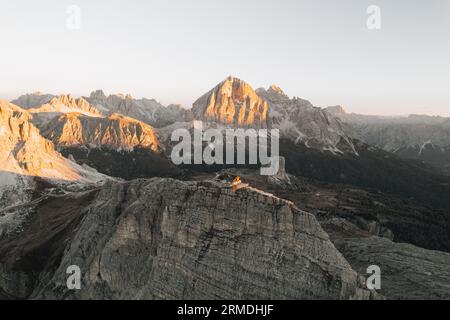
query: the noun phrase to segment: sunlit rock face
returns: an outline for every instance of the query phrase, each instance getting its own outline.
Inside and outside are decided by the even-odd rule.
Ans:
[[[268,103],[259,97],[250,85],[239,79],[231,77],[229,77],[216,87],[201,97],[193,104],[193,111],[196,118],[206,121],[217,122],[225,125],[229,125],[241,127],[247,127],[266,128],[267,126],[269,107]]]
[[[55,151],[54,146],[52,142],[43,138],[40,134],[39,130],[30,122],[31,116],[28,112],[12,104],[5,102],[0,102],[0,143],[2,147],[0,154],[0,170],[22,175],[49,178],[69,180],[75,180],[80,178],[80,176],[70,162]]]
[[[106,118],[91,117],[77,113],[70,113],[58,117],[54,119],[46,126],[42,130],[43,135],[54,142],[57,146],[85,146],[97,148],[107,148],[122,151],[120,150],[131,151],[136,147],[158,151],[160,147],[157,135],[153,128],[149,125],[137,120],[117,114],[113,114]]]
[[[18,205],[30,200],[36,178],[60,185],[82,186],[103,181],[106,177],[93,169],[85,166],[80,166],[74,162],[65,158],[55,150],[53,143],[41,136],[40,131],[31,122],[32,114],[8,102],[0,101],[0,209],[13,205]],[[3,215],[0,219],[0,226],[5,226],[5,220],[11,220]]]
[[[298,143],[302,143],[309,147],[338,154],[350,153],[357,154],[351,141],[344,132],[338,119],[328,114],[322,109],[314,106],[308,101],[295,97],[291,99],[280,87],[273,85],[268,89],[259,89],[255,90],[249,85],[240,79],[229,77],[196,101],[193,105],[193,112],[196,119],[236,127],[262,128],[279,129],[281,137]]]

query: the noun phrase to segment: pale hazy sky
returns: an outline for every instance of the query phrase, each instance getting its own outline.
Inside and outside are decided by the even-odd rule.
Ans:
[[[234,75],[250,83],[254,88],[276,84],[283,88],[288,95],[302,97],[321,107],[340,104],[352,112],[375,114],[395,114],[418,113],[450,115],[450,0],[308,0],[160,0],[156,1],[142,0],[112,1],[108,0],[28,0],[0,0],[0,98],[10,99],[22,93],[38,91],[53,93],[71,92],[76,95],[87,95],[92,90],[102,88],[107,93],[124,92],[139,97],[155,98],[163,103],[181,103],[188,106],[197,98],[229,75]],[[366,27],[367,7],[373,4],[381,8],[381,31],[370,30]],[[67,16],[66,10],[69,5],[78,5],[81,9],[81,30],[69,30],[66,25]]]

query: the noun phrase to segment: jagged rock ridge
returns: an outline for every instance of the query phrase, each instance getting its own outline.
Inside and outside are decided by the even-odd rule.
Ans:
[[[78,113],[70,113],[58,117],[54,119],[42,129],[43,135],[54,142],[58,146],[64,147],[85,146],[92,148],[108,148],[120,151],[121,150],[130,151],[137,147],[154,151],[158,151],[160,147],[157,134],[151,126],[137,120],[117,114],[113,114],[108,117],[100,118],[86,116]]]
[[[106,96],[102,90],[98,90],[91,93],[89,97],[85,99],[108,115],[116,113],[131,117],[158,128],[172,124],[177,121],[181,121],[192,120],[192,116],[190,115],[190,111],[185,109],[179,105],[170,105],[166,107],[153,99],[141,98],[143,99],[134,99],[131,95],[115,94]]]
[[[49,102],[44,104],[37,108],[32,108],[27,111],[34,114],[43,113],[62,113],[79,112],[87,115],[94,116],[102,116],[101,111],[91,105],[88,101],[81,97],[76,99],[69,94],[65,94],[57,97],[52,98]]]
[[[328,115],[323,109],[313,106],[309,101],[295,97],[291,99],[277,86],[273,85],[266,90],[261,88],[256,91],[261,97],[269,102],[270,108],[270,121],[271,127],[280,129],[281,136],[289,139],[297,143],[303,143],[308,147],[331,152],[336,154],[349,153],[357,154],[355,147],[350,139],[342,129],[340,121],[335,117]]]
[[[55,97],[54,95],[48,94],[43,94],[39,92],[34,92],[36,93],[22,95],[18,98],[10,102],[24,109],[26,109],[35,108],[47,103]]]

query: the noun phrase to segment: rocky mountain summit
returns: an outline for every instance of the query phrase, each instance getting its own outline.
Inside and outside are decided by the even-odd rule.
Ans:
[[[155,178],[148,180],[137,180],[125,183],[109,183],[100,189],[77,195],[51,197],[36,204],[22,233],[0,239],[0,296],[11,298],[57,299],[328,299],[371,298],[371,292],[361,289],[358,276],[334,246],[313,216],[296,208],[292,203],[252,188],[233,191],[217,181],[184,182],[176,180]],[[81,266],[83,283],[82,290],[69,291],[66,286],[66,268],[74,264]],[[38,224],[44,225],[45,231],[39,230]]]
[[[233,77],[229,77],[197,100],[193,105],[193,110],[195,118],[199,120],[214,122],[235,127],[244,127],[267,128],[267,124],[269,108],[268,103],[259,97],[250,85],[239,79]]]
[[[233,127],[254,128],[266,128],[279,129],[281,137],[291,140],[295,143],[302,143],[308,147],[337,154],[350,153],[358,155],[351,140],[342,129],[340,121],[335,117],[327,113],[323,109],[313,106],[309,101],[294,97],[292,100],[278,86],[272,86],[266,90],[262,88],[255,90],[247,83],[234,77],[229,77],[193,103],[193,111],[195,119],[211,122]]]

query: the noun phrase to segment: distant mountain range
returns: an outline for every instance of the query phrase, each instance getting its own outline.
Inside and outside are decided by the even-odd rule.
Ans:
[[[450,118],[421,115],[413,115],[402,117],[390,117],[363,115],[348,113],[340,106],[326,108],[326,111],[342,121],[344,130],[347,134],[368,144],[393,153],[405,159],[416,159],[432,165],[447,174],[450,174]]]

